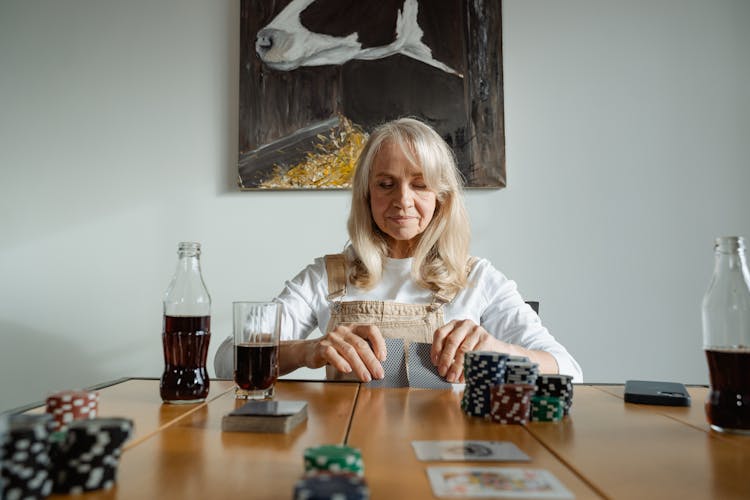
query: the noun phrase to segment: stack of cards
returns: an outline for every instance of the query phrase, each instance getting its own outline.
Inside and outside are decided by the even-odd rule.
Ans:
[[[230,432],[289,433],[294,428],[307,419],[307,402],[301,401],[251,400],[222,417],[222,432]]]

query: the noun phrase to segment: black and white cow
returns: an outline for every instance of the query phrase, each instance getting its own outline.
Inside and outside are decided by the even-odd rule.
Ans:
[[[419,7],[418,0],[387,0],[343,2],[339,0],[292,0],[282,11],[257,33],[255,48],[261,60],[269,67],[277,70],[288,71],[304,66],[341,65],[352,60],[374,60],[400,54],[434,67],[453,75],[464,78],[458,71],[433,57],[433,52],[424,41],[424,32],[418,23]]]

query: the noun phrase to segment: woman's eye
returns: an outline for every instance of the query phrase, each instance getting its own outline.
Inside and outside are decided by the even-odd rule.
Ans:
[[[379,182],[379,187],[386,189],[393,187],[393,184],[389,182],[381,182],[380,184]]]

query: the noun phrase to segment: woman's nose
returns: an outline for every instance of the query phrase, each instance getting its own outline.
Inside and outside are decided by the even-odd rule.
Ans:
[[[408,185],[401,185],[396,194],[396,199],[395,201],[396,205],[402,208],[410,208],[413,204],[413,193]]]

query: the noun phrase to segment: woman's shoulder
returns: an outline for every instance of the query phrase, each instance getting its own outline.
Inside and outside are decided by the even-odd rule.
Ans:
[[[489,259],[481,257],[473,257],[472,255],[473,263],[468,277],[469,282],[479,286],[494,287],[509,280],[504,273],[497,269]]]
[[[469,264],[471,267],[471,274],[492,273],[498,273],[503,274],[498,270],[497,270],[489,259],[483,257],[473,256],[469,256]]]

